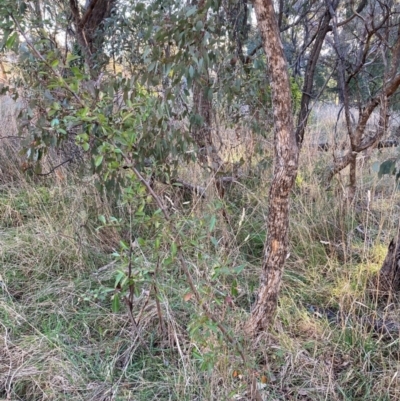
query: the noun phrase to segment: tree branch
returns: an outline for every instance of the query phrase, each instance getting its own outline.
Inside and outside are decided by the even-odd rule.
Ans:
[[[73,17],[77,25],[79,25],[81,20],[81,18],[79,8],[76,0],[70,0],[70,6]]]
[[[45,173],[35,173],[35,175],[40,176],[47,176],[54,172],[57,169],[67,163],[72,162],[73,159],[71,158],[69,158],[58,165],[52,168],[49,172]]]
[[[82,29],[83,28],[91,15],[95,7],[98,0],[92,0],[89,5],[85,13],[79,23],[79,25]]]
[[[345,20],[337,24],[338,28],[339,27],[343,26],[352,21],[355,17],[359,15],[368,3],[368,0],[362,0],[360,4],[352,16],[351,16]]]

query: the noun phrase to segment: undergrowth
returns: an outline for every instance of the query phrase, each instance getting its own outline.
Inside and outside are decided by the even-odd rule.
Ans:
[[[224,335],[196,301],[185,274],[177,259],[172,228],[161,218],[153,201],[140,191],[120,202],[98,193],[92,181],[85,181],[66,169],[61,177],[30,178],[8,166],[8,182],[2,182],[0,192],[0,400],[250,400],[250,388],[256,387],[263,400],[392,400],[400,397],[399,366],[399,336],[377,332],[370,323],[381,319],[400,324],[397,302],[385,306],[373,299],[369,290],[385,256],[388,243],[397,229],[399,195],[389,177],[379,179],[364,166],[356,202],[350,207],[345,204],[340,176],[327,191],[316,172],[328,157],[305,143],[300,173],[292,197],[290,251],[287,258],[277,316],[273,329],[254,344],[242,335],[242,325],[247,319],[258,288],[265,236],[265,218],[268,212],[267,191],[270,178],[268,170],[259,175],[251,166],[220,200],[210,187],[205,199],[193,197],[183,199],[177,191],[157,183],[156,191],[168,206],[186,264],[202,301],[226,329]],[[116,281],[130,265],[134,274],[131,316]],[[114,301],[118,293],[122,304],[117,308]]]

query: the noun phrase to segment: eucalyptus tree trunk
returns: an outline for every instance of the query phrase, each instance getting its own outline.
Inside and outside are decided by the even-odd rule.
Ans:
[[[199,82],[195,82],[193,88],[193,104],[194,112],[201,117],[202,121],[200,124],[194,124],[192,128],[192,137],[198,148],[198,158],[201,164],[206,165],[211,164],[212,171],[218,171],[222,164],[222,162],[214,145],[212,135],[213,110],[212,105],[212,100],[206,95],[207,91],[205,90],[209,84],[208,76],[204,75]]]
[[[275,154],[273,179],[269,194],[269,209],[267,223],[268,232],[265,247],[265,252],[262,270],[261,282],[257,299],[245,328],[248,334],[255,336],[261,331],[266,330],[274,317],[282,276],[284,264],[288,253],[288,240],[290,195],[297,173],[299,153],[299,146],[296,139],[296,134],[293,121],[291,91],[287,65],[276,19],[272,0],[255,0],[254,5],[259,28],[263,41],[263,45],[268,61],[269,73],[272,95],[274,122],[274,132]]]
[[[103,52],[104,38],[102,30],[102,26],[106,19],[110,17],[113,7],[116,7],[117,0],[87,0],[84,8],[81,7],[79,0],[69,0],[73,23],[74,23],[76,39],[81,49],[92,78],[97,78],[100,66],[105,62],[98,60]]]
[[[193,84],[193,112],[201,117],[201,123],[196,121],[191,130],[192,134],[192,137],[198,148],[198,158],[201,164],[206,165],[210,163],[212,171],[216,172],[222,167],[222,161],[214,144],[212,135],[213,115],[212,96],[210,96],[208,89],[210,86],[210,81],[207,69],[205,69]],[[207,51],[204,46],[203,41],[203,35],[199,33],[198,44],[198,53],[200,54]],[[198,12],[202,12],[205,5],[205,0],[194,0],[191,4],[197,4]],[[207,18],[207,12],[204,12],[202,19],[203,25],[205,25]]]
[[[321,51],[326,35],[331,29],[330,25],[331,17],[329,10],[327,10],[322,16],[319,22],[319,28],[316,34],[307,65],[305,70],[300,109],[297,121],[296,135],[297,141],[301,145],[303,141],[306,127],[308,122],[308,118],[310,113],[310,103],[312,96],[315,72]]]

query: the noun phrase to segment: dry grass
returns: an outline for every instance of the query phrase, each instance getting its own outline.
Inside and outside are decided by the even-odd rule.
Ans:
[[[208,198],[175,202],[174,193],[160,186],[159,191],[174,212],[174,221],[182,234],[184,254],[198,289],[209,306],[244,350],[246,363],[193,302],[186,279],[174,261],[168,262],[171,238],[165,225],[156,230],[136,216],[133,206],[108,201],[96,191],[94,185],[65,170],[65,180],[51,176],[36,181],[21,173],[16,162],[9,163],[2,146],[0,204],[0,399],[9,400],[219,400],[250,400],[250,389],[256,385],[263,400],[391,400],[400,398],[399,335],[380,335],[365,321],[380,317],[400,325],[399,304],[385,305],[376,303],[367,291],[384,258],[388,242],[398,228],[400,196],[391,177],[378,178],[369,164],[395,154],[393,149],[373,153],[370,160],[360,164],[359,187],[355,204],[350,209],[344,205],[342,189],[346,184],[345,174],[337,178],[328,192],[320,181],[321,173],[332,159],[332,154],[318,152],[314,145],[322,128],[330,136],[336,121],[333,108],[315,111],[302,156],[300,172],[293,192],[290,247],[274,329],[255,344],[242,337],[241,324],[247,318],[258,284],[265,231],[264,224],[268,206],[267,191],[270,179],[271,154],[260,155],[247,144],[255,140],[245,131],[235,149],[225,149],[225,161],[237,162],[247,149],[251,161],[243,166],[240,183],[230,188],[223,201],[214,196],[210,187]],[[119,241],[129,241],[131,235],[141,239],[134,249],[134,267],[152,271],[148,279],[138,282],[134,302],[134,316],[138,322],[139,332],[132,326],[125,309],[112,314],[109,288],[113,288],[115,272],[126,267],[111,257],[111,253],[120,250]],[[100,228],[99,215],[121,218],[122,224]],[[206,177],[196,181],[200,171],[189,168],[181,178],[204,185]],[[154,240],[159,233],[163,238],[159,249],[154,251]],[[222,208],[228,212],[228,220],[223,218]]]

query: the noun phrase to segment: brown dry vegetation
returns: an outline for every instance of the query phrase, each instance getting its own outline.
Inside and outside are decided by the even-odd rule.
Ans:
[[[238,183],[228,188],[223,202],[214,195],[211,186],[206,199],[181,199],[174,190],[159,184],[156,189],[170,205],[175,221],[185,233],[184,255],[204,299],[219,315],[231,334],[241,343],[246,359],[246,366],[225,339],[221,339],[217,331],[206,331],[203,318],[190,296],[187,283],[179,268],[173,264],[155,277],[162,317],[161,325],[152,283],[145,283],[134,299],[134,312],[141,333],[133,330],[125,310],[112,314],[110,296],[105,289],[113,286],[117,264],[110,255],[131,230],[147,238],[155,234],[133,224],[129,207],[99,195],[90,177],[83,177],[64,165],[60,173],[38,178],[23,171],[18,140],[1,139],[0,161],[0,400],[23,400],[250,400],[250,389],[257,387],[259,400],[394,400],[400,397],[400,349],[398,333],[379,333],[370,325],[379,318],[400,325],[397,300],[386,306],[376,303],[368,290],[386,255],[387,245],[398,229],[400,195],[391,176],[379,178],[370,168],[372,163],[397,155],[397,149],[374,150],[368,159],[359,160],[360,175],[357,199],[349,210],[344,204],[345,172],[335,180],[329,190],[321,179],[333,156],[330,152],[318,152],[317,145],[321,137],[333,143],[337,108],[322,106],[314,110],[301,157],[301,167],[292,196],[290,247],[274,329],[254,344],[242,337],[241,326],[248,316],[258,282],[265,234],[264,222],[267,211],[267,193],[270,180],[272,148],[268,139],[261,142],[244,129],[223,130],[220,134],[222,142],[235,136],[235,145],[224,149],[224,160],[234,163],[246,160],[238,169]],[[15,115],[9,105],[1,102],[1,136],[15,135]],[[197,180],[204,173],[194,166],[182,170],[182,179],[207,187],[207,179]],[[143,263],[153,266],[158,258],[144,245],[137,244],[134,252]],[[123,222],[120,226],[100,227],[99,215],[120,217]],[[220,267],[244,266],[238,274],[216,274]],[[212,215],[218,219],[211,236],[207,229]],[[220,214],[221,203],[228,212],[228,222]],[[49,159],[45,168],[57,164],[58,159]],[[163,244],[159,255],[168,253]]]

